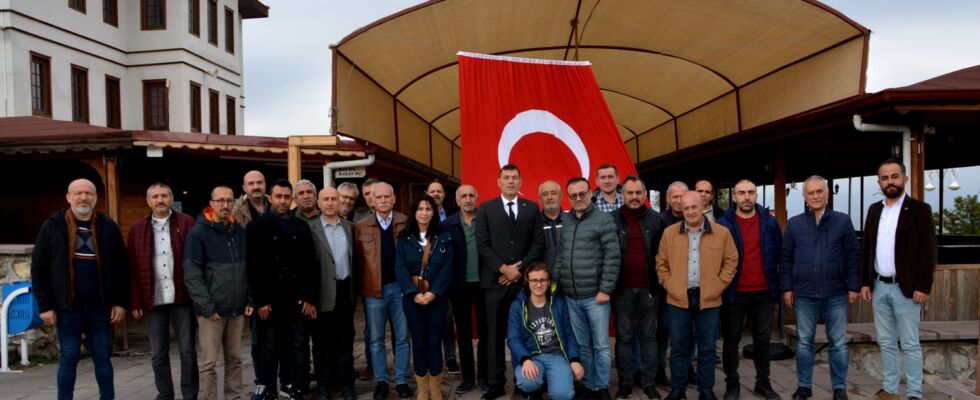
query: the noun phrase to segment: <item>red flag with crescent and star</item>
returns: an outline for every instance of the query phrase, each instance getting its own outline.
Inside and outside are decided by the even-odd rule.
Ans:
[[[477,187],[481,202],[500,195],[497,180],[499,169],[509,163],[519,166],[522,179],[521,196],[538,201],[538,185],[547,180],[557,181],[564,192],[567,179],[583,175],[595,187],[595,170],[600,164],[609,163],[617,166],[621,180],[636,171],[588,62],[543,60],[496,56],[458,52],[461,125],[461,154],[462,182]],[[563,196],[563,208],[569,208],[567,196]]]

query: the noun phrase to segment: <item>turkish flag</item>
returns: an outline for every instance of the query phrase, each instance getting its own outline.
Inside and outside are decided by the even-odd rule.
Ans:
[[[537,201],[539,184],[548,180],[557,180],[564,193],[567,180],[581,175],[590,181],[590,186],[595,186],[595,170],[600,164],[611,163],[617,166],[621,179],[636,172],[588,62],[555,61],[494,56],[460,52],[459,57],[459,84],[460,90],[462,182],[476,187],[482,201],[498,196],[497,178],[500,167],[509,163],[517,165],[521,172],[522,181],[521,196]],[[569,209],[567,194],[563,201],[563,208]]]

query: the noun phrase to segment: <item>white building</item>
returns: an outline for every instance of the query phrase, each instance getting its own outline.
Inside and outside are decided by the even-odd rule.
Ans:
[[[0,117],[37,116],[129,130],[153,130],[231,134],[243,133],[243,96],[242,19],[268,18],[268,8],[258,0],[0,0],[0,100]]]

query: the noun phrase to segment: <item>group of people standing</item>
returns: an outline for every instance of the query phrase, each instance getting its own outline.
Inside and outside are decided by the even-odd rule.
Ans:
[[[57,379],[59,399],[72,399],[82,333],[92,354],[101,399],[114,399],[109,327],[127,316],[146,320],[158,399],[175,398],[169,359],[170,331],[176,336],[181,362],[179,391],[184,399],[217,399],[216,364],[224,357],[224,399],[239,399],[243,393],[241,339],[248,324],[257,386],[252,399],[304,398],[310,389],[311,353],[318,398],[354,400],[354,311],[361,296],[365,315],[365,352],[376,400],[386,400],[390,390],[385,333],[390,325],[395,391],[401,399],[416,396],[409,383],[413,371],[418,400],[441,400],[444,369],[463,373],[456,394],[479,388],[486,400],[505,396],[506,348],[510,349],[517,395],[534,398],[608,400],[614,351],[621,399],[629,398],[637,385],[648,399],[661,399],[657,384],[671,387],[666,399],[684,399],[688,383],[696,384],[700,399],[714,399],[716,342],[723,337],[724,399],[740,398],[739,344],[746,319],[751,326],[756,374],[753,392],[764,399],[779,399],[769,380],[769,344],[773,307],[779,299],[795,311],[798,331],[796,400],[812,397],[815,329],[819,318],[826,323],[834,399],[846,399],[847,348],[844,336],[848,305],[862,298],[873,303],[885,377],[878,399],[897,399],[899,376],[898,341],[902,346],[909,399],[921,397],[922,357],[918,342],[919,309],[928,298],[936,259],[936,240],[929,205],[905,196],[905,167],[891,159],[878,166],[878,181],[885,199],[870,208],[861,246],[847,215],[828,209],[828,182],[817,175],[804,181],[804,197],[809,210],[788,220],[785,231],[757,200],[756,184],[746,179],[735,183],[727,211],[711,207],[714,194],[710,181],[698,181],[693,192],[681,181],[667,187],[668,211],[662,214],[648,207],[648,188],[636,175],[620,179],[616,166],[604,163],[596,171],[596,191],[585,177],[539,185],[539,204],[519,196],[522,175],[516,165],[504,165],[497,176],[500,193],[479,205],[477,189],[465,183],[455,191],[457,212],[447,216],[444,187],[436,181],[411,202],[408,216],[394,210],[396,196],[392,185],[369,178],[360,189],[350,182],[318,191],[310,180],[273,182],[267,194],[265,178],[258,170],[246,173],[239,199],[227,185],[212,189],[209,206],[195,219],[174,210],[171,187],[156,182],[145,192],[150,214],[131,225],[125,245],[114,221],[95,211],[96,185],[82,178],[68,185],[68,208],[56,212],[42,225],[32,258],[33,291],[45,323],[57,326],[61,354]],[[610,347],[610,319],[615,319],[615,350]],[[354,209],[361,191],[368,207]],[[562,195],[567,195],[572,209],[562,211]],[[476,358],[473,350],[474,324],[479,338]],[[665,366],[669,346],[670,379]]]

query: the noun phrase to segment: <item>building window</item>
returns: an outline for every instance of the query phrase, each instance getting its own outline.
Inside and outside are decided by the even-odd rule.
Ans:
[[[209,90],[209,125],[210,130],[209,133],[216,134],[220,133],[219,130],[219,93],[213,90]]]
[[[142,30],[161,30],[166,29],[166,0],[141,0],[141,10]]]
[[[188,0],[188,5],[189,11],[188,15],[189,29],[189,33],[196,36],[200,36],[200,0]]]
[[[70,82],[71,88],[72,121],[79,122],[88,123],[89,119],[88,110],[88,82],[87,77],[88,73],[87,69],[73,65],[71,68],[71,78]]]
[[[121,110],[120,81],[118,78],[106,75],[105,80],[106,115],[106,127],[121,129]]]
[[[148,80],[143,82],[144,112],[144,129],[149,130],[169,130],[168,95],[166,80]]]
[[[69,7],[78,11],[82,13],[86,13],[86,4],[85,0],[68,0],[68,5]]]
[[[103,21],[107,24],[118,27],[118,0],[103,0]]]
[[[51,108],[50,62],[49,58],[42,55],[31,53],[30,62],[31,94],[32,114],[34,115],[50,117],[52,113]]]
[[[235,22],[234,11],[226,7],[225,10],[225,41],[226,39],[225,47],[227,52],[234,54],[235,45],[234,36],[235,26]]]
[[[190,118],[191,116],[190,127],[191,132],[201,132],[202,119],[201,112],[202,114],[201,87],[198,83],[190,82]]]
[[[217,13],[217,0],[209,0],[208,5],[207,18],[208,38],[208,42],[216,46],[218,42]]]
[[[231,96],[226,96],[226,126],[227,124],[226,130],[228,135],[236,135],[236,102],[235,98]]]

